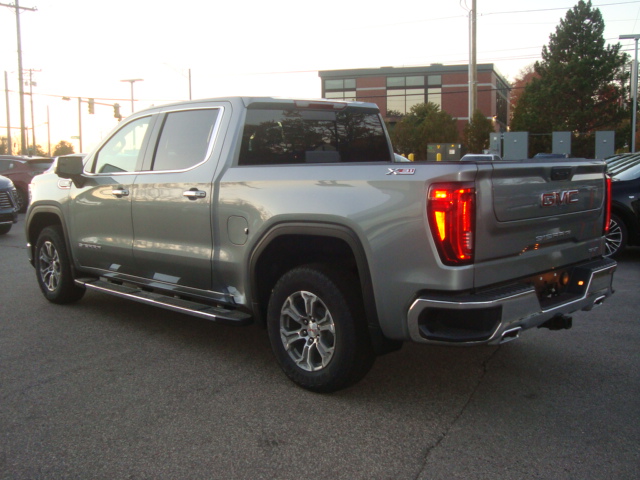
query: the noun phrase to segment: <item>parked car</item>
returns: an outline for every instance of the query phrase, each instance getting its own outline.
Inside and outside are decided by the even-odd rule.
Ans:
[[[0,235],[4,235],[10,231],[14,223],[17,223],[17,215],[18,209],[17,198],[18,196],[13,183],[9,178],[0,175]]]
[[[13,156],[5,155],[0,155],[0,174],[11,179],[18,193],[19,212],[25,212],[29,202],[28,187],[33,177],[42,173],[48,169],[53,164],[53,159],[46,157]]]
[[[501,155],[493,154],[465,154],[459,161],[478,161],[482,162],[483,161],[487,162],[502,161]]]
[[[534,155],[533,159],[536,160],[546,160],[563,159],[572,158],[571,155],[567,154],[555,153],[538,153]]]
[[[609,231],[606,237],[606,255],[612,257],[619,254],[628,246],[640,245],[640,154],[624,154],[606,160],[608,165],[608,172],[612,179],[612,210]]]

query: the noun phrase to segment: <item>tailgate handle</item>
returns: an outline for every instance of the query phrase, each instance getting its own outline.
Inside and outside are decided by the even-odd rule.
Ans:
[[[572,168],[568,167],[554,167],[551,171],[551,180],[558,181],[571,179]]]

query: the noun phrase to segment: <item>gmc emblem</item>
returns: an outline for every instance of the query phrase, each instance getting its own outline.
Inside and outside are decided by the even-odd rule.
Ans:
[[[568,191],[555,192],[543,193],[541,196],[541,207],[548,207],[564,205],[568,205],[573,203],[577,203],[579,200],[578,196],[579,192],[578,190],[566,190]]]

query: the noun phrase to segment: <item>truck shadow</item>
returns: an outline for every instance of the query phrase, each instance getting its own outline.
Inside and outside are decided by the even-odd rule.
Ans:
[[[337,400],[361,401],[388,404],[389,398],[400,404],[409,405],[417,401],[430,403],[442,398],[455,398],[461,401],[473,392],[485,376],[489,363],[504,358],[522,363],[522,375],[530,368],[536,371],[535,350],[542,349],[541,355],[552,358],[557,354],[544,346],[544,339],[539,340],[543,344],[520,340],[500,346],[460,347],[431,346],[406,343],[400,351],[378,357],[372,369],[361,382],[345,390],[329,395],[318,395],[304,390],[291,383],[281,371],[272,354],[266,330],[259,326],[237,327],[218,325],[208,321],[88,291],[83,301],[69,307],[69,313],[83,322],[98,322],[97,328],[115,332],[125,341],[138,346],[143,345],[146,352],[155,349],[160,353],[169,351],[182,357],[186,365],[193,365],[215,363],[215,382],[232,389],[244,379],[253,383],[256,395],[265,394],[272,395],[275,388],[285,397],[320,398],[322,403]],[[213,381],[212,371],[202,371],[202,382]],[[512,355],[524,346],[524,353]],[[564,363],[558,357],[557,364]],[[175,368],[187,368],[176,364]]]

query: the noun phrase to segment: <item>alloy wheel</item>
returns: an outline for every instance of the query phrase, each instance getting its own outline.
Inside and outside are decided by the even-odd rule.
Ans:
[[[39,271],[42,282],[48,291],[53,292],[57,289],[60,282],[61,274],[61,266],[58,252],[54,245],[51,241],[45,241],[40,250],[39,261]]]
[[[613,218],[611,218],[608,232],[605,238],[605,250],[606,248],[605,256],[612,256],[616,254],[620,249],[623,243],[624,238],[624,234],[621,225]]]
[[[335,327],[333,319],[330,312],[323,301],[317,296],[310,292],[304,291],[298,291],[288,297],[282,307],[280,317],[280,337],[286,352],[299,368],[309,372],[321,370],[327,366],[333,357],[336,342]]]

